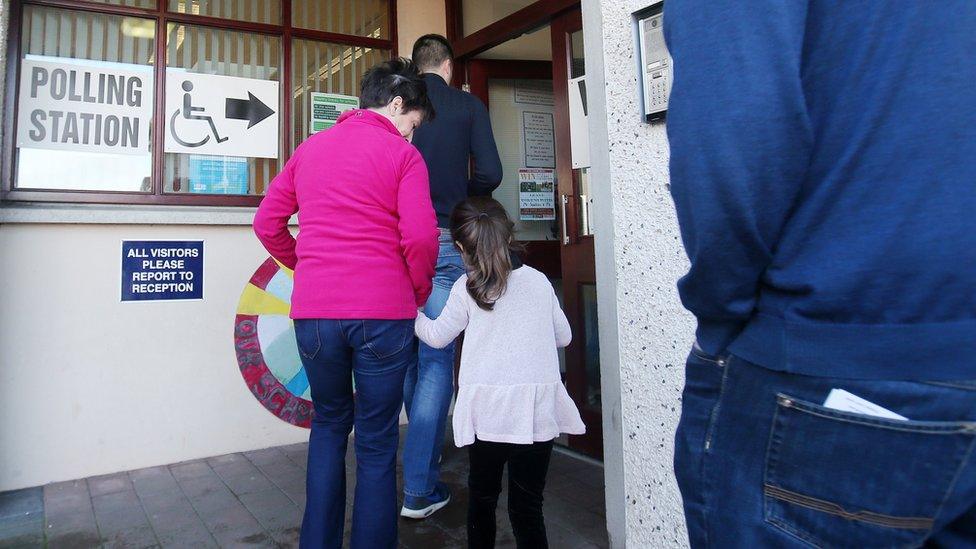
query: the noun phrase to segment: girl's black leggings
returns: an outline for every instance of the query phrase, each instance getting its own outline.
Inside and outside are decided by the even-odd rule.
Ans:
[[[518,549],[544,549],[548,547],[543,511],[543,496],[553,443],[549,441],[530,444],[511,444],[477,440],[469,447],[470,465],[468,486],[470,494],[467,529],[468,533],[468,546],[473,549],[494,548],[496,533],[496,509],[504,469],[507,462],[509,480],[508,503],[509,514]]]

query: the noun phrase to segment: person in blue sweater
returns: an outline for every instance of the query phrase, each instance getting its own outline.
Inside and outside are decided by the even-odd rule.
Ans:
[[[666,124],[671,148],[671,188],[691,269],[678,285],[683,304],[698,318],[697,341],[688,360],[681,418],[676,437],[675,467],[692,547],[861,547],[976,547],[976,3],[969,0],[918,2],[779,0],[697,2],[670,0],[665,5],[665,31],[675,70]]]
[[[470,196],[489,196],[502,180],[502,168],[485,105],[477,97],[449,86],[453,72],[453,52],[447,39],[438,35],[424,35],[415,42],[412,59],[424,75],[429,97],[437,112],[436,120],[417,129],[412,140],[424,159],[429,171],[431,196],[441,232],[440,247],[432,293],[423,311],[429,318],[437,318],[445,305],[455,282],[465,271],[463,260],[450,235],[450,216],[455,207]],[[454,391],[454,343],[440,350],[420,342],[417,364],[408,369],[404,386],[404,398],[409,421],[403,453],[404,500],[401,516],[422,520],[445,506],[451,497],[447,486],[439,481],[440,463],[447,417]]]

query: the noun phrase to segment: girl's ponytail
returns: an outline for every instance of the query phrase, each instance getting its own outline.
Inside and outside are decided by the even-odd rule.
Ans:
[[[502,205],[493,199],[486,197],[472,197],[459,204],[452,214],[452,238],[460,245],[468,270],[467,290],[481,309],[492,311],[495,302],[504,294],[512,268],[511,253],[520,249],[515,241],[514,224],[508,217]]]

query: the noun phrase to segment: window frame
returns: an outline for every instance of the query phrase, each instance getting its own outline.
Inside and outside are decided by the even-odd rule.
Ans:
[[[170,11],[168,0],[157,0],[155,9],[113,5],[89,0],[10,0],[3,107],[4,111],[2,155],[0,174],[0,202],[45,202],[136,205],[229,206],[255,207],[260,203],[264,195],[197,195],[185,193],[165,193],[163,181],[165,132],[160,113],[165,111],[166,36],[169,23],[191,25],[275,36],[281,38],[279,114],[283,122],[279,137],[279,166],[283,166],[290,156],[290,140],[293,129],[292,112],[292,40],[299,39],[388,50],[394,58],[397,54],[396,0],[388,0],[389,39],[382,39],[292,27],[292,0],[281,0],[281,24],[257,23]],[[22,8],[27,5],[149,19],[155,22],[154,101],[152,167],[153,193],[120,192],[116,191],[19,189],[14,186],[17,108],[22,51]]]

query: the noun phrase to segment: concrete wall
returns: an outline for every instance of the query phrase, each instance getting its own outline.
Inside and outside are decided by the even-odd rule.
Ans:
[[[77,206],[4,205],[0,206],[0,491],[101,474],[307,440],[307,430],[287,424],[266,411],[245,386],[236,362],[233,337],[234,320],[238,299],[248,279],[266,256],[248,226],[254,210]],[[120,304],[119,295],[121,239],[205,239],[205,302]],[[446,26],[443,0],[399,0],[398,35],[400,51],[408,54],[415,38],[430,31],[443,33]],[[5,20],[8,1],[3,0],[0,20]]]
[[[248,227],[85,224],[0,224],[0,372],[0,491],[27,486],[306,440],[308,431],[287,424],[265,410],[246,387],[238,369],[233,344],[233,324],[238,298],[251,274],[266,256]],[[121,239],[206,239],[204,302],[119,303]]]
[[[398,16],[397,20],[398,30],[398,52],[400,56],[410,57],[412,51],[413,43],[422,35],[431,33],[446,34],[446,3],[442,0],[397,0]]]
[[[687,545],[679,496],[672,471],[673,433],[679,416],[684,358],[693,341],[694,320],[681,307],[674,284],[687,268],[668,186],[668,149],[664,125],[643,123],[640,115],[632,13],[652,3],[646,0],[583,0],[583,8],[587,74],[590,89],[592,182],[607,181],[609,185],[593,185],[601,340],[608,525],[614,547],[673,547]]]
[[[472,34],[495,22],[532,4],[536,0],[462,0],[461,4],[462,18],[462,25],[465,35]]]

